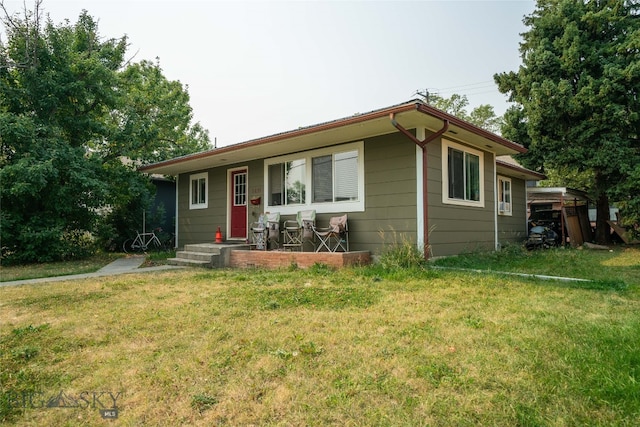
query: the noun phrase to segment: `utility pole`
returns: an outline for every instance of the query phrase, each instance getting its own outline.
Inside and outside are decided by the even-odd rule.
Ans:
[[[430,98],[429,100],[430,94],[428,89],[425,89],[423,93],[418,90],[417,89],[415,94],[420,96],[425,100],[427,104],[430,104]]]

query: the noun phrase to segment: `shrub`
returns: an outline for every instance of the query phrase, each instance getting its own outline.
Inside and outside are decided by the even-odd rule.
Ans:
[[[378,259],[379,264],[386,269],[410,268],[420,266],[425,263],[424,255],[417,244],[403,234],[398,234],[395,230],[391,229],[390,233],[385,233],[382,229],[379,233],[384,242],[383,249]]]
[[[54,226],[52,227],[39,229],[27,227],[9,239],[3,239],[3,246],[0,253],[0,258],[5,265],[24,264],[38,262],[42,263],[86,258],[94,254],[96,250],[96,244],[91,234],[84,230],[75,230],[65,231],[62,227]]]

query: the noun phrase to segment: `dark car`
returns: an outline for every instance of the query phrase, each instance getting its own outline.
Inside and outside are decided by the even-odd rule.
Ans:
[[[557,233],[560,234],[561,228],[561,210],[546,209],[542,209],[538,210],[532,209],[528,222],[529,226],[529,231],[532,227],[539,226],[545,226],[552,229]]]
[[[536,209],[532,207],[530,216],[528,222],[528,229],[530,237],[531,237],[533,230],[537,232],[533,234],[539,235],[541,229],[537,227],[547,228],[551,230],[555,233],[555,242],[547,242],[552,246],[558,245],[560,243],[562,234],[561,229],[561,211],[552,209]],[[552,235],[547,234],[546,238],[549,239]]]

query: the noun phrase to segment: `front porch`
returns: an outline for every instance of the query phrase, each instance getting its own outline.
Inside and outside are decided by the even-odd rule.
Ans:
[[[176,257],[168,260],[171,265],[183,265],[198,266],[208,268],[265,268],[269,269],[284,268],[294,265],[300,268],[308,268],[316,264],[323,264],[335,268],[357,265],[368,265],[371,261],[370,251],[336,252],[306,252],[275,250],[269,251],[251,250],[247,244],[236,244],[228,243],[210,243],[186,245],[184,250],[176,252]]]

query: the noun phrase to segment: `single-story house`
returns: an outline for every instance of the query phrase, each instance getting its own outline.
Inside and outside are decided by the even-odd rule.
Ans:
[[[246,242],[250,225],[264,212],[279,212],[282,220],[293,219],[299,210],[316,210],[316,223],[323,226],[333,216],[348,214],[350,250],[378,252],[390,243],[389,237],[412,241],[425,251],[425,256],[443,256],[481,249],[496,249],[503,243],[521,241],[527,236],[526,181],[545,179],[542,175],[496,158],[500,156],[527,152],[524,147],[437,109],[419,100],[413,100],[401,104],[152,164],[141,168],[142,172],[175,176],[177,184],[177,245],[213,242],[219,226],[227,241]]]

